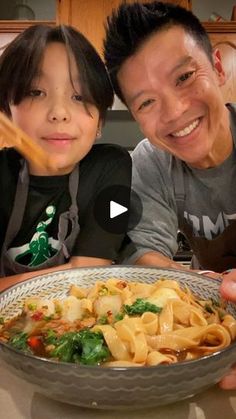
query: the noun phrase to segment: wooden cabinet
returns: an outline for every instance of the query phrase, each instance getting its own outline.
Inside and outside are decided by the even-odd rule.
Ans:
[[[106,18],[123,0],[56,0],[56,19],[48,21],[23,21],[21,20],[9,21],[0,20],[0,54],[9,42],[19,33],[30,26],[39,23],[45,23],[52,25],[62,23],[74,26],[82,32],[93,44],[100,54],[102,54],[102,47],[104,35],[104,25]],[[172,2],[187,8],[191,9],[191,0],[172,0]],[[152,0],[141,0],[145,2],[149,2]],[[131,3],[135,0],[126,0]],[[169,0],[162,0],[166,2]]]
[[[61,23],[72,25],[81,31],[93,44],[100,54],[102,54],[102,48],[105,30],[104,25],[106,18],[123,0],[57,0],[56,17],[56,21],[42,21],[46,24],[53,25]],[[217,47],[220,50],[227,79],[226,84],[221,88],[226,101],[236,101],[236,21],[231,22],[223,22],[217,23],[209,22],[203,23],[210,37],[213,47]],[[0,53],[11,40],[20,32],[29,26],[41,22],[35,21],[0,21]],[[171,2],[182,6],[190,10],[192,9],[192,0],[162,0],[166,2]],[[135,0],[126,0],[127,2],[131,3]],[[152,0],[139,0],[149,2]]]
[[[106,18],[123,0],[57,0],[57,23],[66,23],[72,25],[81,31],[93,44],[100,54],[102,54],[104,32],[105,34],[104,25]],[[212,45],[220,50],[224,67],[226,72],[227,80],[226,84],[221,88],[226,101],[236,101],[236,22],[228,22],[214,23],[203,23],[209,33]],[[190,10],[192,9],[192,4],[191,0],[164,0],[180,5]],[[126,0],[131,3],[135,0]],[[147,3],[152,0],[146,0]]]
[[[16,21],[8,21],[0,20],[0,56],[4,49],[17,35],[28,27],[37,23],[46,23],[51,26],[56,24],[56,21]]]
[[[57,21],[69,24],[75,27],[81,31],[92,43],[100,54],[102,54],[104,33],[105,35],[104,25],[107,16],[111,14],[112,10],[117,8],[122,2],[122,0],[57,0]],[[191,9],[191,0],[172,0],[171,2],[182,6]],[[134,0],[127,0],[128,4],[134,2]],[[152,0],[141,0],[147,3]],[[168,0],[163,1],[168,2]]]

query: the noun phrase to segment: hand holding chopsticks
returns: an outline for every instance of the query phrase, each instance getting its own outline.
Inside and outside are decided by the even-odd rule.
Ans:
[[[48,154],[24,132],[20,128],[13,124],[11,120],[0,111],[0,149],[7,147],[13,147],[28,160],[33,162],[36,165],[44,169],[52,169],[56,170],[54,163],[53,165],[52,157]]]

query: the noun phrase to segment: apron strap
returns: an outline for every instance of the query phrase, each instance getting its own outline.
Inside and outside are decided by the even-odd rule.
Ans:
[[[233,139],[234,145],[235,149],[236,147],[236,122],[235,124],[236,116],[236,104],[232,103],[230,103],[226,104],[226,105],[230,112],[230,127]]]
[[[8,224],[1,254],[1,266],[3,263],[3,256],[11,243],[18,233],[21,227],[26,206],[29,186],[29,180],[28,165],[26,161],[22,159],[21,162],[21,167],[18,178],[16,190],[12,212]],[[72,226],[71,224],[72,231],[78,223],[78,215],[77,196],[79,181],[79,164],[77,164],[73,170],[69,177],[69,191],[71,199],[71,204],[68,211],[60,216],[58,230],[58,239],[62,245],[65,256],[68,257],[68,251],[64,243],[64,239],[67,237],[69,223],[71,220]],[[3,269],[3,265],[0,268]]]
[[[73,170],[69,178],[69,191],[71,198],[71,205],[69,209],[70,214],[73,216],[79,215],[78,214],[77,197],[79,182],[79,163],[78,163]]]
[[[185,191],[184,182],[184,169],[180,160],[175,158],[176,157],[172,156],[172,180],[174,188],[174,193],[177,206],[178,218],[178,222],[180,227],[181,226],[183,222],[184,212],[184,207],[186,195]]]
[[[8,224],[5,237],[5,243],[4,247],[7,249],[10,244],[14,238],[18,233],[21,227],[22,223],[28,195],[29,178],[28,171],[28,167],[26,160],[21,159],[21,167],[18,178],[15,197],[14,201],[13,208]]]
[[[69,224],[70,222],[72,231],[78,224],[78,214],[77,197],[79,182],[79,162],[74,168],[69,178],[69,189],[71,200],[71,204],[68,211],[60,215],[58,230],[58,239],[62,247],[64,256],[67,258],[69,257],[69,253],[65,243],[65,239],[68,232]]]

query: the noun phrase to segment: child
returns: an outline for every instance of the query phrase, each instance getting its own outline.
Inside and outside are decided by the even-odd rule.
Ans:
[[[116,258],[125,234],[125,229],[119,234],[113,234],[99,226],[94,215],[94,207],[97,196],[106,188],[115,185],[130,187],[131,177],[131,160],[127,151],[118,146],[105,144],[94,145],[96,138],[100,136],[107,108],[111,107],[113,100],[113,92],[103,62],[92,46],[82,34],[68,26],[51,27],[44,25],[35,25],[25,30],[6,48],[0,59],[0,109],[20,128],[24,131],[52,157],[58,172],[44,170],[35,165],[35,160],[25,159],[13,148],[0,149],[0,223],[1,275],[0,289],[38,274],[74,267],[111,264]]]

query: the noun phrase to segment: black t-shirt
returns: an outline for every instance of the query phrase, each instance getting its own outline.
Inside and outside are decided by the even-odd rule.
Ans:
[[[79,164],[79,184],[77,198],[79,213],[80,232],[73,248],[72,256],[82,256],[104,258],[112,260],[116,259],[125,234],[113,234],[101,228],[94,218],[94,203],[97,195],[105,188],[116,184],[131,187],[131,159],[129,154],[126,150],[119,146],[107,144],[99,144],[94,146],[85,158]],[[68,188],[69,175],[57,176],[36,176],[30,175],[28,196],[21,229],[12,242],[10,247],[16,248],[21,247],[30,241],[36,230],[36,227],[40,221],[45,221],[45,209],[52,206],[57,209],[54,216],[47,227],[47,234],[56,240],[58,233],[58,222],[60,214],[68,210],[71,200]],[[21,156],[13,149],[3,149],[0,153],[0,250],[3,244],[9,219],[13,206],[20,165]]]

